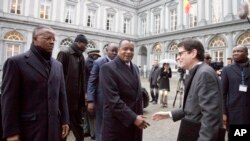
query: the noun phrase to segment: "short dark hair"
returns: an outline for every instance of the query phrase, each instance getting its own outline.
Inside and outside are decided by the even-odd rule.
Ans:
[[[204,61],[204,53],[205,51],[203,46],[201,42],[195,39],[186,39],[184,40],[178,44],[178,47],[184,47],[185,50],[189,52],[190,52],[194,49],[198,50],[197,51],[197,55],[196,58],[200,61]]]
[[[133,42],[131,41],[133,40],[127,39],[122,39],[119,43],[119,47],[120,47],[123,41]]]

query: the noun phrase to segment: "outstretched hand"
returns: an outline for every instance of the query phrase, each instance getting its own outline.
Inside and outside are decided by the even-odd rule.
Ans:
[[[134,122],[134,123],[137,127],[141,129],[145,129],[149,126],[151,125],[147,122],[146,121],[144,116],[142,115],[138,115],[135,121]]]
[[[169,112],[165,112],[161,111],[159,112],[157,112],[152,115],[152,119],[156,121],[163,120],[161,119],[166,119],[170,118]]]

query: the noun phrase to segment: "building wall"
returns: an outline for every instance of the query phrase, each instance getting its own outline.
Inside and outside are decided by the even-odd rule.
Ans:
[[[211,53],[213,55],[217,51],[222,50],[223,54],[223,61],[225,61],[227,57],[231,57],[232,53],[232,48],[237,45],[237,41],[240,36],[249,32],[249,23],[245,20],[239,19],[237,15],[238,8],[240,7],[240,0],[221,0],[222,6],[221,10],[222,16],[219,23],[212,23],[212,0],[189,0],[191,4],[197,3],[197,26],[192,28],[188,26],[189,21],[188,19],[189,15],[184,13],[182,0],[145,0],[141,3],[136,5],[132,2],[128,0],[126,2],[122,1],[106,0],[52,0],[50,19],[46,20],[39,18],[39,9],[40,0],[23,0],[23,5],[21,15],[10,13],[10,8],[11,0],[0,0],[0,69],[6,59],[6,48],[7,44],[18,43],[21,47],[20,53],[28,50],[32,41],[32,32],[35,26],[40,25],[48,25],[55,29],[56,33],[56,42],[53,54],[54,58],[60,50],[61,41],[67,38],[74,40],[77,34],[83,34],[96,45],[95,48],[100,49],[102,54],[104,55],[103,46],[110,42],[114,42],[118,43],[121,39],[128,38],[133,40],[136,46],[134,59],[132,60],[138,65],[144,65],[146,61],[146,69],[150,69],[153,61],[156,55],[160,56],[159,60],[167,58],[175,59],[174,54],[177,54],[177,50],[169,50],[170,45],[173,43],[178,43],[186,38],[196,38],[202,42],[207,52]],[[75,5],[75,11],[73,23],[65,23],[65,13],[66,5]],[[170,9],[177,8],[177,30],[173,31],[170,30]],[[15,31],[19,33],[24,37],[22,41],[15,41],[4,39],[5,35],[11,31]],[[90,9],[96,9],[95,27],[87,27],[88,11]],[[106,22],[107,14],[111,11],[114,15],[114,31],[106,31]],[[131,30],[129,34],[123,34],[123,26],[124,18],[127,14],[131,17]],[[211,48],[210,45],[214,38],[220,36],[225,42],[225,46]],[[154,15],[160,14],[160,33],[155,33]],[[141,20],[145,16],[147,20],[146,25],[146,34],[142,35],[142,24]],[[155,43],[159,43],[161,47],[161,52],[156,53],[153,51]],[[140,52],[142,47],[146,47],[146,55]]]

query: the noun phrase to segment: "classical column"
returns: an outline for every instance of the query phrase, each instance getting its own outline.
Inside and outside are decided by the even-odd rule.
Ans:
[[[228,11],[227,9],[227,14],[225,18],[226,21],[232,21],[233,19],[232,5],[232,0],[225,0],[227,1],[224,0],[224,2],[227,2],[227,7]]]
[[[177,29],[180,30],[184,28],[183,23],[183,0],[179,0],[178,10],[177,15],[178,13],[177,18],[177,25],[178,23]]]
[[[85,0],[81,0],[83,1],[80,1],[80,6],[78,11],[76,11],[76,13],[79,12],[79,22],[77,23],[80,23],[76,25],[84,26],[84,21],[85,23],[84,19],[85,21],[84,17],[84,13],[87,14],[88,10],[87,12],[87,8],[85,11]]]
[[[148,26],[147,30],[148,28],[148,34],[146,35],[151,35],[151,20],[152,22],[151,17],[151,13],[152,15],[151,10],[150,8],[148,11],[149,12],[148,15],[147,23],[149,24],[147,24]]]
[[[161,20],[162,21],[161,24],[162,22],[161,28],[161,32],[159,33],[165,33],[165,23],[166,21],[164,20],[168,19],[166,17],[166,9],[165,4],[162,5],[163,11],[163,15],[162,13]]]
[[[102,30],[106,28],[104,28],[105,26],[104,25],[106,24],[106,20],[103,18],[106,17],[103,13],[105,13],[104,10],[103,6],[101,5],[100,4],[100,9],[99,14],[96,15],[98,16],[96,21],[99,23],[99,27],[98,25],[97,29],[101,29]]]
[[[136,36],[140,35],[138,34],[140,30],[139,27],[141,27],[141,23],[139,19],[140,19],[138,15],[135,14],[135,16],[134,14],[132,18],[131,19],[130,27],[131,25],[130,29],[131,27],[130,31],[132,32],[129,32],[133,35],[138,35]]]
[[[200,18],[200,21],[198,22],[199,26],[203,26],[206,25],[205,12],[206,11],[205,6],[205,0],[199,0],[197,4],[197,5],[199,9],[198,8],[198,13],[201,13],[199,14]]]
[[[227,36],[228,44],[227,42],[228,46],[226,49],[226,57],[232,57],[232,53],[234,45],[233,44],[233,36],[232,32],[228,33]]]
[[[62,4],[61,6],[62,3],[58,0],[55,2],[57,4],[54,4],[58,6],[54,6],[56,10],[55,15],[55,21],[56,21],[60,22],[62,15],[64,17],[64,11],[61,11]],[[76,22],[76,18],[72,20],[75,20],[73,22],[77,23]],[[32,1],[34,0],[30,0]],[[64,18],[62,19],[64,20]]]
[[[3,11],[4,5],[4,0],[0,0],[0,13],[4,12]],[[6,2],[7,2],[7,1],[6,0]]]

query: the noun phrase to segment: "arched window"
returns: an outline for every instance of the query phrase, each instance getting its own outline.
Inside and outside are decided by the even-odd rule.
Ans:
[[[169,45],[168,49],[169,53],[168,58],[173,60],[177,60],[178,50],[178,44],[175,42],[173,42]],[[173,66],[175,68],[173,69],[177,69],[177,65]]]
[[[73,42],[74,41],[69,38],[65,38],[67,39],[63,39],[60,44],[60,47],[70,47]]]
[[[104,51],[108,46],[108,44],[105,44],[103,48]]]
[[[223,61],[225,52],[226,43],[224,39],[225,38],[219,37],[221,36],[217,36],[213,38],[212,39],[209,44],[209,49],[211,49],[212,61],[217,61],[215,62]]]
[[[95,49],[96,47],[95,48],[95,43],[93,41],[89,41],[89,43],[87,45],[87,49]]]
[[[241,35],[238,39],[236,44],[239,45],[243,45],[247,47],[248,47],[248,52],[250,52],[250,48],[249,50],[250,46],[250,32],[246,33],[245,33]],[[247,56],[250,57],[250,54]]]
[[[23,37],[22,34],[18,33],[20,32],[13,31],[9,31],[11,32],[6,33],[4,37],[5,40],[21,41],[23,41]]]
[[[225,47],[226,45],[225,40],[221,37],[217,36],[213,38],[210,42],[209,47],[213,48],[216,47]]]
[[[177,51],[178,50],[177,43],[173,43],[169,46],[168,50],[171,51]]]
[[[237,41],[237,45],[241,45],[250,46],[250,32],[246,33],[245,33],[240,36]]]
[[[153,48],[153,52],[156,53],[160,53],[161,51],[161,47],[159,43],[156,43],[154,47]]]
[[[6,41],[5,46],[5,55],[4,53],[5,59],[6,59],[10,57],[21,53],[22,42],[24,41],[23,35],[20,33],[16,31],[10,31],[5,34],[4,39]]]
[[[157,42],[154,46],[152,51],[153,51],[154,56],[154,60],[160,60],[160,56],[162,51],[161,50],[161,45],[158,43]]]

